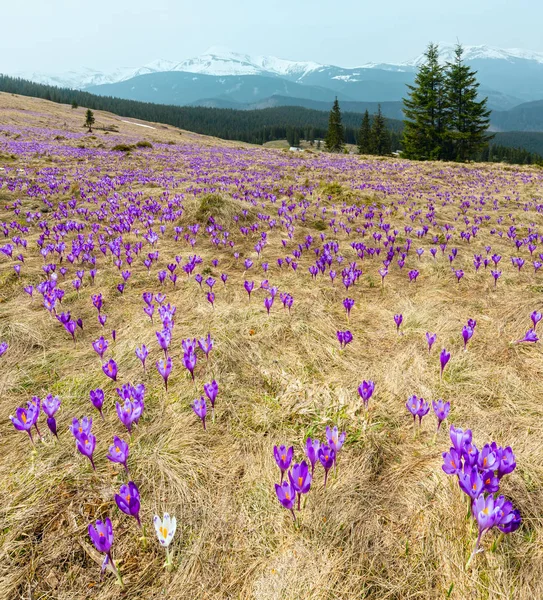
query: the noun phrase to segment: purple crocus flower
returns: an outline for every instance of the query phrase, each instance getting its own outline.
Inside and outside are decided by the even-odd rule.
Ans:
[[[314,469],[315,465],[318,459],[318,451],[320,447],[320,443],[319,440],[308,438],[306,441],[306,445],[305,452],[306,450],[306,455],[311,464],[312,469],[311,474],[313,477]]]
[[[431,349],[437,338],[437,334],[432,334],[428,332],[426,334],[427,344],[428,342],[428,349],[430,353]]]
[[[83,434],[88,434],[91,432],[92,424],[92,418],[84,416],[80,421],[76,418],[73,418],[72,423],[69,428],[73,435],[76,439]]]
[[[118,417],[122,424],[126,427],[130,433],[132,429],[132,425],[139,416],[136,414],[134,409],[136,408],[131,400],[126,399],[123,404],[116,402],[116,410]]]
[[[194,370],[196,365],[197,359],[195,352],[190,352],[183,355],[183,363],[185,367],[190,373],[193,381],[195,380],[194,374]]]
[[[500,454],[498,468],[498,477],[500,478],[507,474],[511,473],[516,467],[516,459],[511,447],[505,447]]]
[[[142,297],[145,303],[150,306],[152,304],[153,298],[153,294],[150,292],[144,292],[143,294],[142,292]]]
[[[337,338],[339,342],[342,349],[346,348],[347,344],[349,344],[353,339],[352,333],[348,330],[344,331],[338,331],[336,332]]]
[[[129,453],[129,447],[127,442],[116,436],[114,436],[113,443],[109,448],[106,458],[111,461],[122,465],[128,475],[127,461]]]
[[[153,316],[155,309],[155,307],[152,303],[151,305],[145,306],[143,309],[143,311],[150,317],[152,324],[153,322]]]
[[[204,397],[200,397],[199,399],[195,399],[191,406],[194,412],[202,421],[203,427],[206,431],[206,425],[205,421],[207,413],[207,409],[206,402]]]
[[[514,509],[512,503],[504,498],[504,496],[499,496],[496,500],[495,505],[499,512],[499,518],[496,525],[502,533],[510,533],[516,531],[519,527],[521,523],[520,511]]]
[[[350,313],[355,303],[354,299],[350,298],[345,298],[343,301],[343,305],[346,311],[348,320],[350,317]]]
[[[95,465],[93,459],[93,453],[95,449],[96,445],[96,438],[92,433],[83,431],[76,437],[76,447],[79,452],[90,460],[93,470],[96,470]]]
[[[326,428],[326,436],[328,445],[335,453],[336,459],[337,461],[337,456],[343,445],[345,441],[346,437],[346,432],[339,433],[338,427],[336,425],[331,429],[328,425]]]
[[[534,311],[531,315],[531,319],[533,323],[535,332],[537,325],[541,320],[543,317],[542,313],[538,312],[539,311]]]
[[[8,348],[8,343],[6,342],[1,342],[0,345],[0,357],[4,355]]]
[[[494,470],[498,469],[499,459],[496,453],[490,444],[487,444],[479,451],[477,459],[477,465],[480,471]]]
[[[450,359],[451,355],[449,352],[447,352],[445,348],[443,348],[440,354],[440,355],[441,377],[443,374],[443,372],[446,366]]]
[[[419,408],[417,412],[417,415],[419,419],[419,427],[421,426],[422,418],[427,414],[428,414],[430,408],[428,403],[422,398],[420,398],[420,404]]]
[[[366,409],[368,408],[368,403],[373,394],[375,387],[374,381],[365,381],[365,379],[358,388],[358,392],[362,400]]]
[[[214,409],[215,403],[218,393],[218,384],[214,379],[212,382],[204,384],[204,391],[211,404],[212,408],[212,418],[214,422]]]
[[[396,325],[398,333],[403,320],[403,315],[401,314],[397,314],[395,315],[394,316],[394,321]]]
[[[274,445],[274,457],[277,464],[281,471],[281,482],[283,482],[284,474],[290,467],[292,460],[294,451],[293,447],[286,448],[286,446],[282,445],[278,447]]]
[[[172,360],[170,356],[165,359],[159,359],[156,363],[156,367],[159,373],[164,379],[166,391],[168,387],[168,378],[171,372],[172,368]]]
[[[90,400],[93,405],[100,413],[100,414],[104,420],[102,409],[105,395],[102,389],[98,389],[94,390],[90,390],[89,394],[90,396]]]
[[[77,327],[77,323],[75,321],[71,320],[64,324],[65,329],[70,333],[75,344],[75,332]]]
[[[472,467],[477,465],[478,455],[479,455],[479,451],[476,446],[476,445],[471,442],[465,444],[462,450],[462,454],[466,465]]]
[[[144,372],[145,370],[145,361],[149,353],[147,347],[143,343],[140,349],[138,346],[135,350],[135,353],[138,359],[141,361]]]
[[[103,305],[103,299],[102,294],[91,295],[92,302],[94,306],[98,311],[98,313],[100,313]]]
[[[105,375],[112,379],[113,381],[117,381],[117,376],[118,370],[116,362],[112,359],[102,365],[102,369]]]
[[[264,306],[266,310],[269,316],[270,310],[274,302],[274,297],[272,296],[267,296],[264,300]]]
[[[461,453],[454,448],[450,448],[449,452],[444,452],[442,455],[444,462],[442,466],[442,470],[447,474],[452,475],[459,475],[462,471],[463,464],[462,463],[462,457]]]
[[[450,438],[454,448],[457,452],[462,453],[467,445],[471,444],[472,440],[472,431],[468,429],[463,431],[461,428],[455,428],[453,424],[450,427]]]
[[[464,351],[468,350],[467,349],[467,344],[473,335],[474,331],[473,328],[472,328],[468,325],[469,326],[464,326],[462,331],[462,335],[464,343]]]
[[[28,434],[33,445],[33,437],[32,439],[31,429],[37,422],[39,415],[39,408],[36,404],[29,402],[27,408],[17,408],[15,416],[11,416],[9,417],[16,429],[20,431],[26,431]]]
[[[104,553],[109,557],[111,548],[113,541],[113,534],[111,520],[107,517],[105,521],[97,520],[95,526],[89,524],[88,530],[91,540],[98,551]],[[103,567],[107,565],[107,561],[105,561]]]
[[[115,501],[119,509],[126,514],[134,517],[141,529],[141,522],[139,517],[140,505],[140,496],[138,488],[134,482],[131,481],[126,484],[121,486],[119,493],[115,495]]]
[[[247,292],[249,296],[249,302],[251,297],[251,292],[253,291],[254,287],[254,281],[248,282],[250,281],[244,281],[244,287]]]
[[[213,348],[213,341],[211,338],[211,336],[209,332],[206,338],[201,338],[198,340],[198,344],[200,348],[204,353],[207,361],[210,353]]]
[[[294,520],[296,520],[294,509],[296,497],[296,491],[292,485],[289,481],[285,481],[280,484],[275,484],[275,488],[277,497],[282,506],[284,507],[292,513]]]
[[[102,573],[104,572],[108,564],[111,563],[112,568],[115,573],[122,588],[124,587],[121,575],[114,563],[111,553],[111,547],[113,543],[113,533],[111,521],[108,517],[104,522],[97,520],[94,527],[91,523],[88,528],[88,532],[92,542],[98,551],[103,553],[106,555],[102,565]]]
[[[55,418],[55,415],[59,408],[61,403],[60,398],[49,393],[41,402],[41,407],[43,411],[47,416],[47,424],[50,431],[58,438],[57,430],[57,426]]]
[[[295,464],[288,473],[289,480],[292,486],[298,494],[298,509],[300,511],[301,495],[309,492],[311,486],[312,476],[305,460],[299,464]]]
[[[433,409],[437,419],[438,423],[437,428],[437,432],[439,431],[441,424],[447,417],[450,411],[450,402],[445,402],[442,400],[437,400],[432,402]]]
[[[493,494],[499,490],[499,478],[495,474],[493,470],[489,470],[485,471],[480,471],[483,479],[484,487],[484,492]]]
[[[539,341],[539,339],[534,329],[529,329],[526,333],[524,337],[516,342],[516,343],[520,343],[527,342],[535,343]]]
[[[99,355],[100,359],[103,359],[104,354],[107,350],[108,346],[108,342],[105,340],[103,336],[100,337],[100,338],[92,343],[93,348],[98,355]]]
[[[415,395],[411,395],[406,403],[406,407],[413,417],[413,424],[415,425],[416,421],[416,417],[418,413],[421,408],[421,400]]]
[[[470,467],[466,465],[463,472],[459,473],[459,486],[470,498],[475,499],[482,494],[484,487],[484,482],[483,478],[476,467]]]
[[[322,445],[319,449],[317,453],[318,458],[322,465],[325,470],[324,487],[326,487],[328,473],[330,469],[334,464],[336,459],[335,452],[333,449],[326,445]]]
[[[138,488],[134,482],[131,481],[126,484],[122,485],[119,491],[119,494],[116,494],[114,498],[119,509],[124,513],[135,518],[141,529],[141,523],[139,515],[140,507],[140,496]]]
[[[169,346],[171,342],[171,331],[167,328],[160,332],[155,332],[160,347],[164,352],[165,356],[167,356]]]

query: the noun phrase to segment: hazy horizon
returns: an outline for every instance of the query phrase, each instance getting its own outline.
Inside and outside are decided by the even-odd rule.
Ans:
[[[396,0],[367,8],[355,2],[344,3],[339,10],[334,2],[300,0],[295,4],[279,0],[272,9],[259,7],[246,0],[237,3],[237,8],[212,0],[203,8],[159,0],[150,5],[142,0],[119,0],[113,8],[110,2],[99,0],[88,6],[66,5],[59,0],[44,4],[35,0],[27,0],[24,17],[15,2],[3,8],[3,22],[15,25],[24,18],[24,32],[19,26],[5,27],[0,42],[0,72],[39,71],[53,73],[90,68],[106,71],[127,66],[139,66],[157,59],[180,61],[202,54],[211,46],[222,46],[241,53],[268,55],[299,61],[304,60],[349,67],[371,62],[404,62],[421,54],[429,41],[452,42],[458,39],[465,45],[486,45],[504,48],[522,48],[543,53],[543,39],[539,31],[539,24],[543,18],[543,7],[528,0],[520,0],[513,11],[506,12],[506,1],[481,0],[476,6],[472,1],[460,0],[446,17],[428,0],[416,0],[408,4]]]

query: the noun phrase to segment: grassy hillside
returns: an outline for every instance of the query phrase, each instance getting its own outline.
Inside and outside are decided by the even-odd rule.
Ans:
[[[517,343],[533,325],[529,314],[541,309],[542,271],[534,268],[541,246],[543,178],[541,169],[495,165],[463,165],[287,152],[213,139],[151,122],[137,124],[98,110],[92,135],[81,128],[84,110],[36,99],[0,94],[0,334],[7,346],[0,357],[0,507],[2,597],[9,598],[93,599],[154,598],[277,600],[487,598],[543,598],[543,484],[541,343]],[[478,449],[493,441],[515,453],[516,468],[500,480],[499,488],[523,517],[520,529],[502,537],[495,528],[484,534],[480,551],[466,568],[478,532],[456,478],[441,470],[451,425],[471,430]],[[326,443],[326,426],[347,434],[324,486],[324,468],[318,461],[310,489],[293,515],[280,504],[274,490],[282,475],[274,459],[274,445],[293,446],[295,463],[303,460],[307,437]],[[47,393],[59,397],[58,440],[49,431],[43,413],[38,420],[42,439],[14,428],[8,416]],[[114,536],[111,554],[124,579],[124,592],[117,584],[110,564],[101,578],[102,558],[87,535],[90,523],[111,518]],[[143,413],[130,434],[117,415],[118,388],[127,383],[145,385]],[[438,433],[432,409],[416,427],[405,403],[412,396],[451,402],[451,411]],[[77,449],[69,425],[86,415],[93,418],[95,468]],[[171,547],[172,570],[164,568],[166,554],[156,538],[152,518],[166,511],[178,519]],[[139,487],[141,524],[119,510],[114,498],[129,479]],[[213,379],[219,384],[213,420],[210,405],[205,428],[191,406]],[[128,471],[105,457],[116,435],[129,444]],[[213,339],[208,360],[198,345],[192,378],[183,361],[191,339]],[[375,390],[365,410],[357,389],[364,379],[375,382]],[[166,386],[155,364],[167,354],[174,363]],[[90,390],[104,390],[103,419],[90,401]],[[477,322],[465,351],[462,329],[470,318]],[[110,380],[102,366],[112,359],[118,367],[117,381]],[[162,351],[156,332],[172,330],[171,344]],[[102,360],[91,345],[102,336],[109,343]],[[150,352],[144,369],[134,350],[144,344]],[[351,331],[353,341],[340,349],[337,332]],[[452,356],[440,377],[440,354],[444,347]],[[501,256],[497,286],[492,275],[494,254]],[[152,293],[153,319],[145,311],[144,293]],[[393,254],[385,275],[379,272],[390,250]],[[290,311],[282,306],[286,293],[294,299]],[[425,333],[438,334],[430,352]],[[348,319],[345,297],[355,300]],[[246,282],[255,282],[250,298]],[[402,314],[399,330],[393,316]]]

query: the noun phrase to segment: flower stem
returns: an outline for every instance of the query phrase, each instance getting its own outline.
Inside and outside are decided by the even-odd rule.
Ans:
[[[117,578],[119,584],[122,589],[124,589],[124,584],[120,571],[116,566],[111,555],[112,554],[108,554],[111,565],[114,571]]]
[[[475,555],[476,555],[479,550],[479,546],[484,530],[480,530],[475,546],[465,567],[466,571],[468,569]]]

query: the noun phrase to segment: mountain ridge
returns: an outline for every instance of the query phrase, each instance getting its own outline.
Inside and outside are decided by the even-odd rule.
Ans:
[[[120,67],[108,73],[84,67],[79,74],[73,71],[63,74],[47,74],[36,72],[18,72],[11,75],[41,83],[84,89],[89,86],[120,82],[140,75],[158,72],[170,72],[174,71],[221,76],[248,75],[263,74],[302,79],[312,73],[328,69],[337,69],[345,71],[374,70],[405,72],[414,72],[424,59],[424,53],[409,61],[401,62],[370,62],[351,67],[308,61],[298,61],[263,55],[252,55],[232,51],[226,47],[212,46],[201,55],[180,61],[173,61],[169,59],[158,59],[137,67]],[[505,49],[484,45],[464,47],[466,61],[479,60],[503,60],[510,62],[517,60],[531,61],[543,65],[543,52],[538,52],[516,48]],[[446,43],[439,44],[441,61],[445,62],[453,58],[454,45]]]

